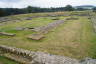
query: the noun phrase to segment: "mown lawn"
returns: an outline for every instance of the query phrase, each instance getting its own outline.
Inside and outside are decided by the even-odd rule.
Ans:
[[[34,27],[46,25],[51,22],[52,22],[54,21],[49,18],[51,17],[45,18],[34,18],[33,20],[29,21],[24,21],[16,23],[9,23],[3,26],[0,26],[0,30],[3,31],[11,33],[16,33],[16,36],[14,37],[0,36],[0,44],[6,45],[13,46],[20,48],[22,48],[34,51],[40,51],[49,53],[59,55],[70,56],[68,57],[78,58],[91,57],[96,58],[96,33],[94,32],[92,24],[90,20],[86,15],[86,17],[84,16],[75,16],[79,19],[77,20],[71,20],[65,21],[65,23],[58,27],[52,30],[47,34],[46,34],[44,39],[37,41],[28,39],[27,36],[33,33],[35,33],[30,30],[18,31],[13,30],[13,28],[18,27]],[[62,17],[59,18],[62,19],[67,18],[62,16]]]

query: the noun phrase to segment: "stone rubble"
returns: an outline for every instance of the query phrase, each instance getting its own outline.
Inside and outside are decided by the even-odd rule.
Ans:
[[[31,51],[18,48],[5,46],[6,45],[0,45],[0,52],[4,52],[3,53],[2,55],[10,53],[10,55],[14,55],[13,54],[16,56],[12,56],[12,58],[10,56],[10,60],[11,59],[16,61],[22,57],[22,58],[27,59],[22,62],[18,61],[21,63],[25,62],[23,63],[28,64],[96,64],[96,59],[86,58],[82,60],[79,60],[67,57],[63,56],[56,55],[52,55],[47,53],[39,52],[35,52]],[[12,59],[14,57],[16,59]],[[18,58],[15,57],[18,56]]]
[[[43,34],[33,34],[27,37],[30,39],[35,40],[39,40],[45,37],[44,36]]]
[[[20,31],[27,29],[23,27],[17,27],[13,29]]]
[[[64,23],[65,20],[58,20],[56,21],[48,24],[48,25],[35,28],[34,31],[42,33],[46,33],[52,29]]]
[[[15,36],[17,34],[8,33],[4,32],[0,32],[0,35],[11,36]]]
[[[89,11],[89,17],[93,25],[94,31],[95,33],[96,31],[96,16],[91,14]]]
[[[51,29],[56,28],[58,26],[64,23],[65,20],[59,20],[48,24],[48,25],[45,26],[41,26],[41,27],[34,28],[32,29],[33,31],[38,32],[37,34],[32,34],[32,35],[28,36],[28,38],[32,39],[32,40],[39,40],[41,39],[44,38],[44,34],[48,33]],[[39,33],[39,34],[38,34]]]

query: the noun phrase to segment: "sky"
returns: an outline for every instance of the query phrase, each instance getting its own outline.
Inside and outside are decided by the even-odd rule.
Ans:
[[[30,6],[34,6],[46,8],[53,7],[63,7],[70,4],[70,5],[74,6],[83,5],[95,5],[96,7],[96,0],[0,0],[0,8],[7,8],[5,7],[10,8],[24,8],[30,5]]]

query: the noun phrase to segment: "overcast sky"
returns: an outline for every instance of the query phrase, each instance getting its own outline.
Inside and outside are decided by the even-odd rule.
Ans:
[[[23,8],[28,6],[28,5],[40,7],[64,7],[64,6],[69,4],[74,6],[83,5],[96,5],[96,0],[0,0],[0,7],[4,7],[3,8],[7,7],[11,8],[9,7],[16,8]]]

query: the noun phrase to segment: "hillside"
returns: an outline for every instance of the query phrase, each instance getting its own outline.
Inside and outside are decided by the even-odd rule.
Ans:
[[[80,5],[82,6],[77,6],[74,8],[78,8],[89,9],[93,9],[95,6],[96,8],[96,6],[90,5]]]

